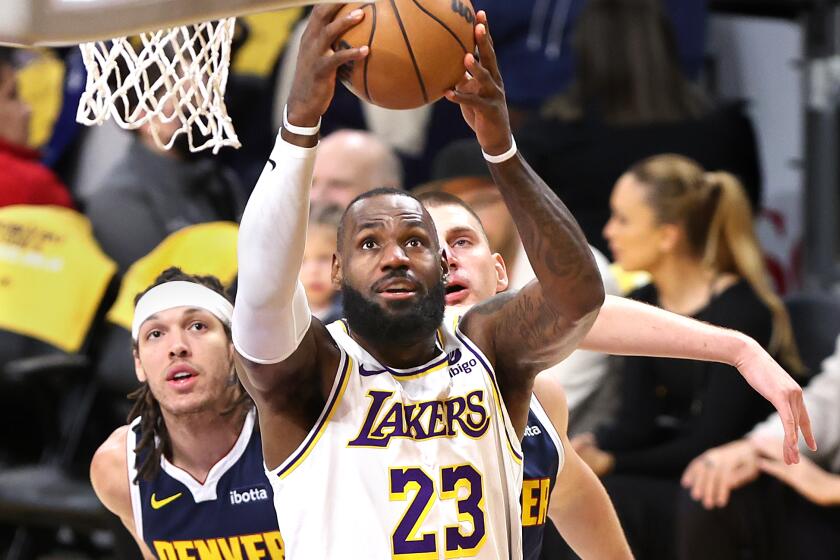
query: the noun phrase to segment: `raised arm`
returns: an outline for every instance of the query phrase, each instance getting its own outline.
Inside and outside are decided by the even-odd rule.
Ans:
[[[550,497],[548,515],[562,536],[578,555],[584,559],[625,560],[633,557],[614,508],[601,482],[573,449],[567,437],[568,411],[563,391],[558,382],[550,376],[540,375],[534,384],[534,392],[550,419],[562,442],[564,458],[563,466],[557,477]]]
[[[250,198],[240,225],[238,250],[239,258],[239,285],[233,319],[233,341],[246,373],[245,385],[259,392],[268,392],[279,386],[293,392],[295,383],[283,383],[291,375],[317,371],[319,349],[326,337],[323,326],[312,321],[304,290],[298,279],[304,249],[309,208],[309,198],[317,141],[317,128],[334,95],[336,71],[342,64],[365,57],[368,48],[333,51],[331,46],[340,35],[364,17],[360,9],[339,20],[332,20],[342,5],[332,4],[315,7],[303,36],[293,84],[287,107],[287,119],[265,168]]]
[[[517,293],[497,296],[471,310],[463,321],[463,330],[486,350],[489,358],[495,362],[506,404],[516,427],[524,426],[532,381],[538,372],[560,361],[576,347],[593,322],[604,297],[604,288],[595,262],[584,235],[568,209],[519,155],[515,155],[503,161],[488,164],[492,175],[516,224],[530,262],[536,274],[536,280]],[[460,104],[466,121],[475,132],[478,142],[486,154],[497,155],[510,152],[513,147],[503,85],[487,27],[486,13],[480,11],[477,16],[476,37],[481,63],[471,54],[466,54],[465,63],[471,78],[463,80],[446,98]]]
[[[581,344],[581,348],[610,354],[676,358],[718,362],[735,367],[752,387],[774,405],[780,416],[785,431],[784,458],[789,463],[798,461],[799,454],[797,442],[800,429],[807,445],[812,449],[816,447],[801,388],[779,364],[752,338],[738,331],[715,326],[632,300],[614,296],[607,296],[599,316]]]

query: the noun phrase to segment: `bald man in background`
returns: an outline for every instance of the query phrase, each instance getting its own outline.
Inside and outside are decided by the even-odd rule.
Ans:
[[[339,130],[327,136],[321,140],[314,170],[311,197],[313,203],[327,205],[337,205],[343,209],[357,196],[374,188],[385,187],[403,189],[403,180],[401,163],[395,152],[378,138],[369,132],[357,130]]]

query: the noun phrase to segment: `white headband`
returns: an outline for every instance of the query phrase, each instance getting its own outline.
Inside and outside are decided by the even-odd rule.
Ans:
[[[144,294],[135,306],[132,328],[132,340],[137,341],[141,325],[153,315],[166,310],[178,307],[200,308],[208,311],[229,327],[233,311],[233,305],[220,294],[200,284],[184,281],[173,281],[156,286]]]

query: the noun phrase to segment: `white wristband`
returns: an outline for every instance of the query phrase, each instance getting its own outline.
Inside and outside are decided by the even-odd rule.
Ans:
[[[283,114],[283,128],[289,132],[297,135],[306,136],[315,136],[320,132],[321,120],[320,116],[316,126],[312,127],[301,127],[290,124],[288,118],[288,105],[285,104]]]
[[[492,155],[488,154],[482,150],[482,153],[485,160],[490,163],[497,164],[502,163],[514,157],[518,151],[515,139],[511,135],[511,145],[510,149],[503,153],[499,155]]]

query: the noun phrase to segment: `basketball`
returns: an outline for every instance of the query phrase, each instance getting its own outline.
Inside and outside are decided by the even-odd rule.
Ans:
[[[335,17],[339,19],[358,7],[365,11],[365,19],[338,39],[335,49],[362,47],[367,44],[371,51],[364,60],[346,65],[339,70],[339,79],[357,96],[376,105],[391,109],[410,109],[434,102],[444,95],[445,91],[455,86],[465,72],[463,60],[466,53],[475,51],[474,31],[475,13],[470,0],[379,0],[371,4],[356,3],[345,6]]]

